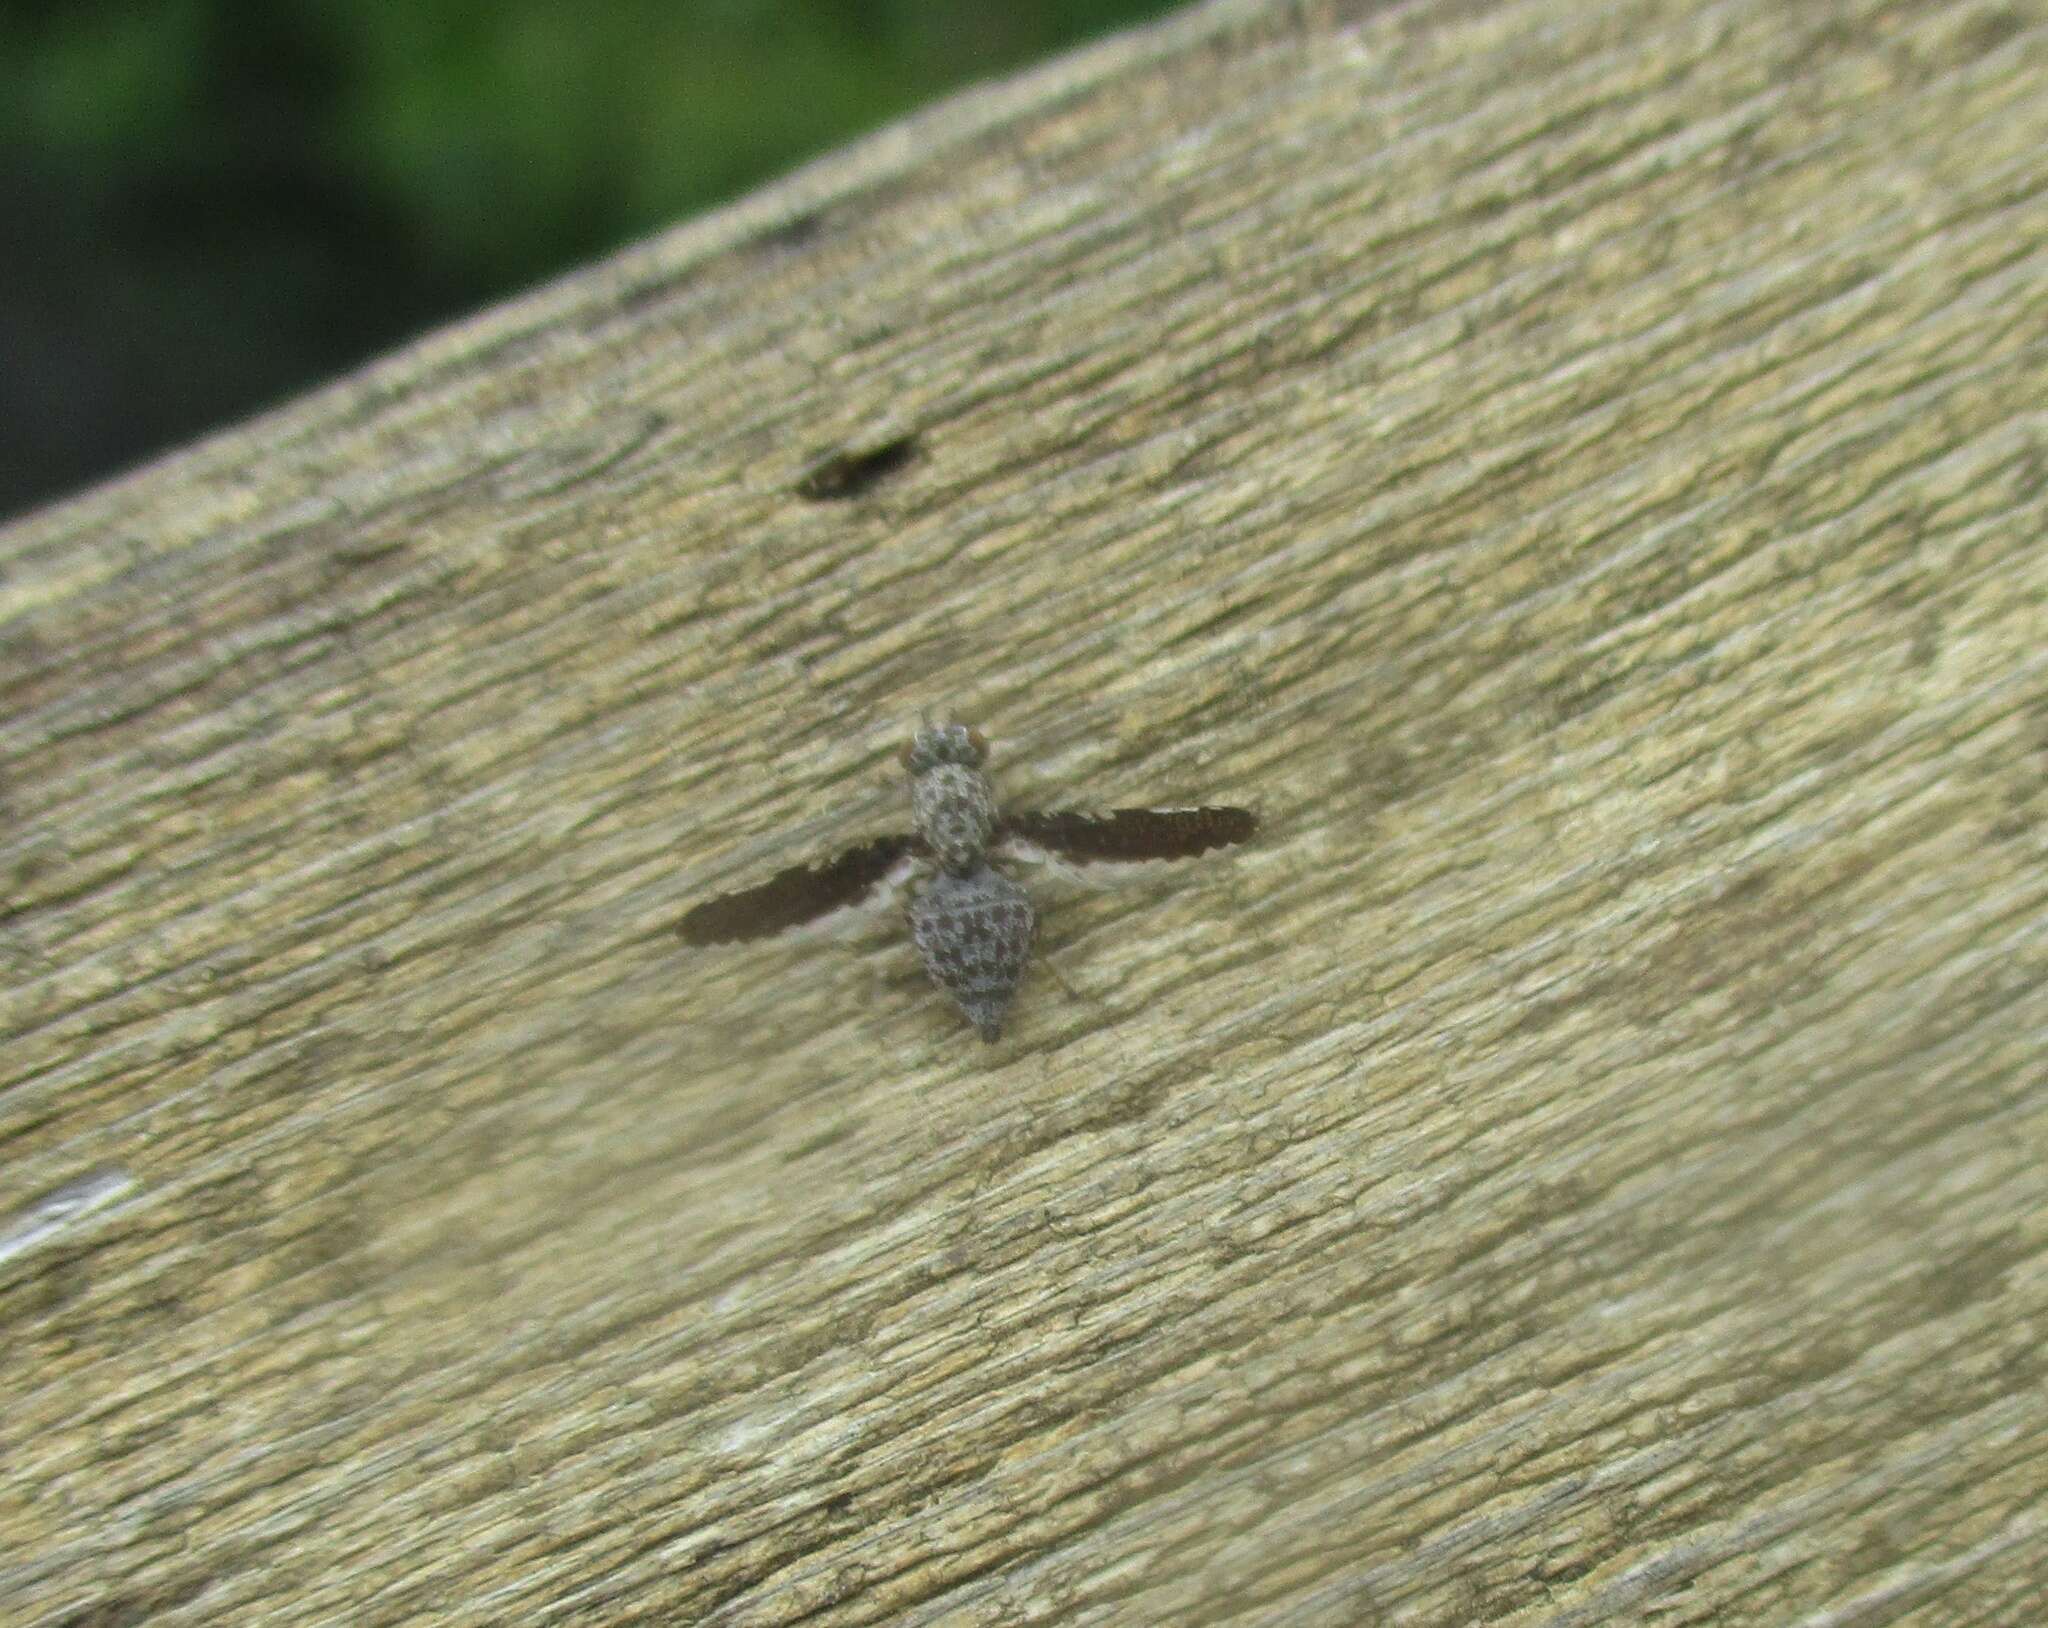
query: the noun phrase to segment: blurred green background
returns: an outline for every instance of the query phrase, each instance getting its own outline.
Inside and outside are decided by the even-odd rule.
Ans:
[[[946,90],[1172,8],[1171,0],[85,0],[0,0],[0,88],[8,133],[0,160],[0,517],[21,510],[306,387],[419,331],[705,208]]]

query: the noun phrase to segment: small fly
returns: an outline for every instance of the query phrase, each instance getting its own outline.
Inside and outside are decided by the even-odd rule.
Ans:
[[[999,809],[985,767],[989,748],[981,733],[956,723],[925,724],[901,754],[911,779],[912,831],[870,838],[820,863],[791,867],[755,886],[705,901],[684,915],[678,929],[685,941],[699,946],[756,939],[805,925],[895,886],[913,889],[908,914],[912,936],[929,977],[956,1002],[985,1042],[996,1040],[1023,975],[1035,932],[1036,914],[1024,889],[995,867],[997,859],[1027,856],[1033,848],[1082,863],[1172,860],[1242,843],[1253,835],[1258,824],[1252,811],[1237,807],[1153,808],[1005,812]]]

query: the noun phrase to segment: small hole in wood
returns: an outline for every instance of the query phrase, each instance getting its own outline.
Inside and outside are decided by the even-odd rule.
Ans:
[[[904,435],[870,447],[843,450],[819,457],[795,485],[796,494],[810,501],[839,501],[858,497],[908,465],[920,450],[915,435]]]
[[[757,248],[775,251],[796,251],[810,247],[823,233],[825,219],[822,212],[810,211],[796,216],[762,232],[755,241]]]

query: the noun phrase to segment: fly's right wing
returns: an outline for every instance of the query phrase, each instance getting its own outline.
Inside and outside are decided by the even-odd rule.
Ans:
[[[688,910],[676,928],[687,943],[700,946],[758,939],[812,923],[833,912],[860,903],[913,855],[917,843],[910,835],[898,834],[873,838],[818,864],[792,867],[753,887],[709,899]]]
[[[1071,861],[1129,862],[1181,859],[1246,841],[1257,829],[1256,815],[1241,807],[1130,808],[1099,812],[1055,810],[1006,814],[1001,821],[1001,835],[1038,846]]]

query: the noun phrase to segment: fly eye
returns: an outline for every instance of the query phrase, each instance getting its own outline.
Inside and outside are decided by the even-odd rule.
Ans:
[[[907,740],[899,751],[898,756],[901,765],[907,770],[911,769],[915,743]]]
[[[986,760],[988,753],[988,744],[986,738],[977,730],[970,728],[967,732],[967,739],[978,760]]]

